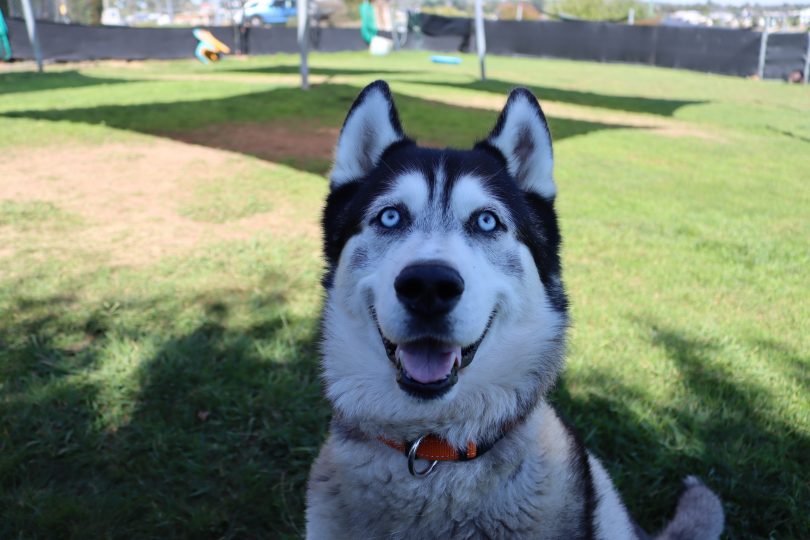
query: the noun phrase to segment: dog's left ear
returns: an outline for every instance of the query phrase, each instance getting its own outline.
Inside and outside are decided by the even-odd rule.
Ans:
[[[389,146],[406,138],[401,127],[388,84],[381,79],[368,85],[359,95],[350,109],[341,131],[335,152],[334,166],[330,176],[330,187],[334,189],[349,182],[361,179],[377,166],[382,155]]]
[[[517,88],[512,91],[502,112],[493,130],[484,142],[498,150],[505,158],[509,172],[516,180],[522,189],[535,193],[547,199],[553,199],[557,191],[553,178],[553,157],[551,137],[544,114],[535,96],[526,88]]]

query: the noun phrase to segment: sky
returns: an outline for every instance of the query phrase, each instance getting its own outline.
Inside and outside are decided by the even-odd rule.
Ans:
[[[810,7],[810,0],[712,0],[712,4],[726,6],[740,6],[750,4],[764,6],[781,6],[785,4],[795,6],[801,6]],[[655,3],[666,4],[703,4],[708,3],[704,0],[651,0]]]

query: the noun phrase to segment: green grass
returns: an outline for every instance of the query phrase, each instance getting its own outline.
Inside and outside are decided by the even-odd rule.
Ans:
[[[271,211],[277,198],[286,196],[286,193],[279,194],[272,183],[274,179],[283,180],[287,171],[282,169],[268,175],[267,171],[258,167],[246,167],[235,163],[233,168],[229,168],[223,175],[202,181],[196,185],[193,198],[179,209],[180,214],[195,220],[216,223],[222,223]]]
[[[487,133],[510,86],[529,85],[545,103],[554,137],[565,275],[573,316],[568,367],[553,397],[609,468],[632,513],[647,530],[660,527],[673,510],[680,478],[696,473],[721,495],[727,512],[727,538],[803,538],[810,528],[806,505],[810,497],[810,202],[810,90],[802,87],[646,67],[490,57],[488,83],[477,82],[474,57],[455,67],[432,65],[423,53],[402,53],[383,59],[343,53],[312,56],[313,89],[304,94],[295,88],[295,56],[278,55],[201,67],[190,61],[51,68],[44,78],[28,73],[0,73],[0,177],[23,173],[6,165],[35,148],[88,151],[104,143],[149,145],[222,123],[287,125],[290,129],[337,128],[360,87],[377,77],[390,80],[406,130],[421,140],[462,147]],[[99,224],[59,203],[26,202],[0,196],[0,387],[0,538],[298,537],[302,534],[305,476],[325,434],[329,414],[317,375],[317,342],[321,262],[315,225],[326,189],[323,159],[283,158],[278,166],[234,151],[217,170],[189,180],[176,210],[180,219],[222,228],[245,218],[268,216],[275,226],[230,239],[223,236],[144,264],[110,264],[114,241],[102,236],[89,245],[71,240]]]
[[[28,230],[46,227],[53,228],[64,228],[79,224],[81,220],[75,215],[65,211],[51,203],[42,201],[26,201],[22,202],[7,200],[0,200],[0,226],[8,226],[23,230]]]

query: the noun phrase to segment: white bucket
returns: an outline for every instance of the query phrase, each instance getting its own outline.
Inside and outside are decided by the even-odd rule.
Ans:
[[[374,36],[371,41],[369,45],[369,50],[372,55],[381,56],[386,55],[390,53],[393,47],[393,41],[387,38],[378,36]]]

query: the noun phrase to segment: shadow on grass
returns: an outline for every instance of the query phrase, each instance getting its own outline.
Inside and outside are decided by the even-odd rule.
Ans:
[[[810,143],[810,138],[790,131],[779,129],[775,127],[771,126],[766,126],[766,129],[777,134],[785,136],[796,140],[801,142]]]
[[[532,90],[541,103],[545,101],[554,101],[579,105],[632,112],[653,114],[663,116],[672,116],[680,107],[704,103],[703,101],[695,101],[656,99],[637,96],[626,96],[602,94],[550,87],[531,85],[493,79],[464,83],[429,81],[419,81],[420,84],[441,86],[481,91],[505,95],[512,89],[518,86],[524,86]]]
[[[79,301],[81,284],[62,288],[77,293],[30,298],[22,284],[0,315],[0,537],[167,538],[299,537],[302,529],[306,474],[326,431],[328,412],[317,375],[317,320],[290,316],[282,280],[269,275],[268,282],[278,282],[259,293],[219,289],[194,297],[131,302],[112,299],[87,306]],[[679,392],[665,408],[609,373],[593,373],[577,384],[592,384],[594,392],[576,392],[563,382],[552,398],[581,431],[589,447],[606,462],[632,513],[647,530],[659,530],[674,508],[681,479],[690,473],[700,476],[722,497],[727,514],[728,538],[800,538],[810,525],[802,506],[810,497],[807,479],[810,462],[810,439],[769,411],[767,390],[744,383],[713,361],[724,345],[648,320],[635,321],[662,352],[679,368]],[[808,359],[779,343],[759,340],[749,344],[771,359],[800,370]]]
[[[767,390],[743,384],[711,361],[721,348],[719,343],[690,337],[682,332],[651,321],[637,321],[649,333],[652,346],[662,349],[678,366],[684,392],[673,407],[661,408],[643,394],[607,373],[593,374],[594,385],[609,391],[609,397],[591,395],[575,399],[563,383],[555,392],[553,399],[581,431],[589,448],[605,461],[631,512],[647,531],[659,530],[672,515],[682,479],[690,473],[701,477],[722,499],[726,516],[726,536],[735,539],[800,538],[810,527],[810,517],[800,508],[810,496],[807,472],[810,468],[810,437],[767,411]],[[652,411],[655,424],[647,413]],[[646,404],[649,411],[639,411]]]
[[[20,298],[0,321],[0,434],[0,537],[58,538],[231,538],[242,537],[289,538],[301,536],[306,475],[327,428],[328,414],[317,375],[316,320],[285,315],[284,298],[277,293],[259,296],[229,290],[184,302],[199,309],[201,319],[186,330],[173,326],[172,309],[158,303],[126,304],[107,303],[97,311],[76,316],[77,306],[70,296],[32,300]],[[260,313],[247,324],[232,312]],[[169,327],[153,344],[158,331],[140,324]],[[142,323],[127,323],[136,315],[143,315]],[[76,348],[64,345],[75,340]]]
[[[32,72],[19,72],[0,74],[0,96],[16,93],[23,93],[50,90],[74,88],[111,84],[124,84],[138,81],[127,79],[88,77],[75,70],[60,71],[40,73]]]
[[[216,99],[149,104],[104,106],[86,108],[8,112],[7,117],[104,125],[114,128],[164,136],[173,139],[242,153],[275,162],[280,162],[317,174],[323,174],[331,161],[338,131],[350,106],[358,94],[359,88],[347,85],[318,85],[305,92],[295,88],[283,88]],[[406,131],[412,136],[430,143],[463,148],[469,147],[492,129],[497,117],[497,112],[435,102],[398,94],[396,101]],[[567,119],[550,118],[549,123],[555,141],[596,131],[627,126]],[[324,136],[323,129],[332,130]]]

